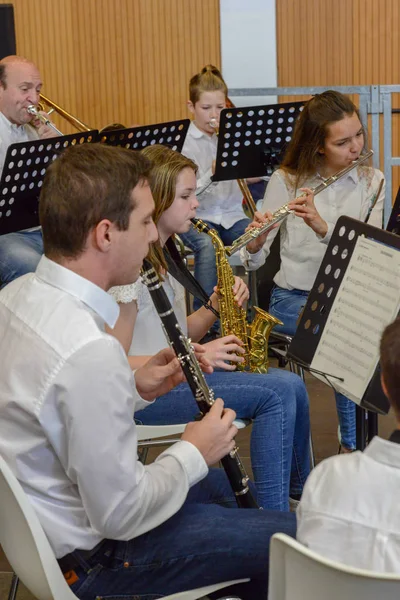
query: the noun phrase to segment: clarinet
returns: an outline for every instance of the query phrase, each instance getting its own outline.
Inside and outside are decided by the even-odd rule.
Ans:
[[[202,417],[207,413],[214,402],[214,395],[213,390],[209,388],[199,364],[189,339],[183,334],[167,296],[163,288],[158,275],[149,260],[144,260],[141,274],[143,282],[147,287],[161,321],[163,329],[169,344],[176,354],[191,390],[200,410]],[[251,492],[248,484],[249,480],[238,453],[237,446],[226,456],[222,458],[221,462],[224,468],[235,496],[239,508],[260,508]]]

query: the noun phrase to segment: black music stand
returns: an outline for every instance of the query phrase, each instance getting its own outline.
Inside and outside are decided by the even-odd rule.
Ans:
[[[115,146],[121,146],[129,149],[140,150],[149,145],[158,144],[165,145],[176,151],[181,153],[190,122],[189,118],[180,120],[162,123],[116,130],[100,132],[100,142]]]
[[[68,146],[97,141],[98,132],[96,130],[87,132],[22,143],[11,144],[7,151],[5,162],[0,183],[0,235],[35,227],[39,225],[38,207],[38,199],[44,176],[47,168]]]
[[[304,106],[304,101],[261,106],[234,108],[221,110],[215,171],[213,181],[240,179],[270,175],[281,162],[288,143],[292,137],[295,120]]]
[[[400,237],[349,217],[341,216],[337,223],[306,304],[294,337],[288,351],[288,356],[306,368],[310,367],[319,344],[331,311],[338,312],[342,309],[335,301],[341,283],[348,267],[359,237],[370,239],[395,249],[400,252]],[[369,441],[377,432],[377,414],[387,414],[390,407],[387,399],[380,385],[380,372],[378,363],[360,402],[356,407],[357,423],[357,449],[364,449],[366,441],[366,429],[365,410],[368,410],[368,437]],[[334,363],[329,373],[334,373]],[[331,377],[330,382],[335,382]],[[368,265],[364,268],[369,269]]]
[[[397,235],[400,235],[400,187],[399,187],[395,201],[387,226],[386,230]]]

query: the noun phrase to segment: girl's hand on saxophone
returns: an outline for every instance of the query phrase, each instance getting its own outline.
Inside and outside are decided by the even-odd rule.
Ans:
[[[300,191],[304,193],[292,201],[288,204],[288,208],[294,211],[295,216],[302,218],[307,225],[319,236],[323,239],[328,231],[328,226],[325,220],[319,214],[315,206],[314,199],[314,195],[311,189],[302,187]]]
[[[243,363],[245,359],[242,356],[245,352],[242,341],[234,335],[229,335],[214,340],[205,344],[202,344],[202,348],[205,349],[204,357],[212,367],[231,371],[235,370],[238,363]]]
[[[236,276],[234,278],[235,282],[233,286],[234,299],[241,308],[243,305],[249,298],[250,293],[248,288],[244,281],[240,277]],[[217,288],[214,289],[218,292]]]
[[[278,223],[248,243],[246,246],[247,251],[251,254],[254,254],[260,251],[264,244],[269,233],[273,229],[278,226]],[[254,220],[248,226],[245,230],[247,233],[250,229],[259,228],[266,223],[272,218],[272,213],[268,211],[264,214],[258,211],[256,211],[254,215]]]
[[[240,277],[234,276],[234,284],[232,288],[234,295],[234,299],[240,307],[249,299],[250,293],[248,288],[244,281]],[[219,296],[219,291],[217,285],[214,288],[214,294],[211,295],[210,299],[213,306],[216,310],[219,310],[219,304],[218,300]],[[217,306],[214,305],[215,299],[218,301]]]

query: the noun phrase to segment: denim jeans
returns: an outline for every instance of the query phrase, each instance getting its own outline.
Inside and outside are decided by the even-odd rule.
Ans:
[[[298,290],[288,290],[275,286],[272,291],[269,309],[269,313],[283,321],[284,325],[275,327],[275,331],[284,333],[293,336],[297,328],[297,321],[302,308],[305,306],[309,292]],[[348,449],[352,450],[356,448],[356,428],[355,405],[352,401],[342,394],[335,392],[337,411],[340,428],[342,445]]]
[[[264,508],[283,511],[288,510],[288,495],[300,495],[309,472],[309,413],[307,392],[301,379],[296,375],[280,369],[270,369],[269,373],[265,375],[255,373],[216,371],[206,377],[208,384],[214,391],[215,397],[222,397],[226,406],[236,411],[238,418],[249,418],[253,420],[250,449],[252,466],[259,504]],[[184,383],[158,399],[151,405],[135,414],[135,419],[143,424],[152,425],[184,423],[193,420],[199,411],[188,385]]]
[[[12,233],[0,236],[0,282],[2,287],[19,277],[30,272],[34,272],[44,251],[43,246],[42,233],[40,229],[33,231],[24,231]]]
[[[222,469],[212,469],[207,477],[191,489],[184,505],[176,514],[158,527],[130,541],[120,541],[106,540],[96,553],[87,560],[81,559],[77,550],[72,555],[81,563],[75,570],[78,580],[71,587],[71,591],[82,600],[155,600],[163,596],[219,582],[249,577],[252,582],[230,589],[246,600],[267,600],[269,549],[270,537],[277,532],[283,532],[295,538],[296,528],[295,514],[289,513],[250,509],[228,508],[217,504],[229,500],[232,506],[236,506],[226,477]],[[226,592],[222,590],[217,596],[222,597]]]
[[[213,290],[217,283],[217,279],[216,258],[214,248],[210,237],[204,233],[199,233],[192,227],[188,232],[179,235],[187,247],[193,250],[194,254],[194,275],[196,279],[201,285],[209,297],[213,292]],[[205,221],[209,227],[215,229],[218,233],[225,246],[231,244],[237,238],[242,235],[250,220],[245,218],[235,223],[231,228],[226,229],[220,225]],[[198,310],[202,305],[201,301],[195,298],[193,304],[194,310]],[[219,326],[218,322],[213,325],[212,329],[217,330]]]

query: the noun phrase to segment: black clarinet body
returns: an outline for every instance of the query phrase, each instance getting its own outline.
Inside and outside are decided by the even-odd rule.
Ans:
[[[207,413],[214,402],[214,395],[213,390],[209,388],[203,373],[195,355],[194,351],[189,339],[183,334],[161,282],[155,270],[149,260],[143,262],[142,277],[143,281],[147,287],[160,319],[168,342],[175,352],[180,362],[183,371],[195,399],[203,416]],[[259,508],[257,503],[248,485],[249,480],[240,458],[236,446],[227,456],[223,457],[221,461],[233,490],[239,508]]]

